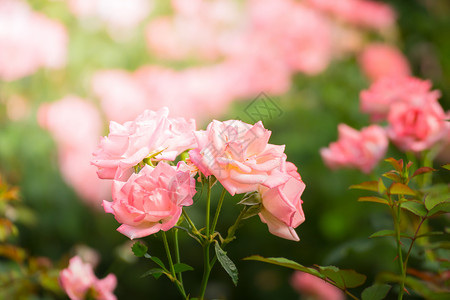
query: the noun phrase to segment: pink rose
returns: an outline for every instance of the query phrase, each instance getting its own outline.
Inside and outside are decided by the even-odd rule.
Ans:
[[[384,77],[394,77],[409,76],[411,73],[409,63],[403,53],[396,48],[387,44],[378,43],[374,43],[367,46],[359,56],[359,63],[363,71],[372,82]]]
[[[375,166],[384,156],[387,150],[388,144],[388,139],[385,130],[381,127],[377,125],[373,125],[363,128],[360,132],[344,124],[338,124],[338,132],[339,136],[338,141],[330,144],[328,148],[321,148],[320,153],[325,163],[329,168],[334,169],[344,167],[355,168],[360,170],[365,173],[370,173]]]
[[[182,212],[182,206],[187,206],[192,205],[193,201],[192,197],[195,193],[195,180],[190,176],[189,172],[179,172],[173,167],[164,162],[159,162],[155,169],[147,165],[138,173],[135,173],[125,182],[115,180],[113,184],[113,188],[112,192],[113,202],[104,201],[103,205],[105,212],[114,214],[117,221],[122,224],[117,230],[131,239],[144,237],[155,233],[161,230],[166,231],[173,227],[177,222]]]
[[[373,121],[379,121],[385,119],[392,104],[396,102],[402,102],[415,103],[419,105],[429,101],[436,101],[440,96],[440,91],[431,91],[431,82],[427,80],[420,80],[422,79],[406,76],[408,77],[385,77],[378,80],[371,85],[369,89],[361,92],[360,97],[360,105],[361,111],[370,114]]]
[[[214,120],[208,126],[206,131],[198,131],[194,133],[199,147],[189,152],[191,160],[205,176],[214,175],[217,179],[227,190],[232,195],[239,193],[257,191],[258,185],[262,184],[270,188],[285,182],[289,179],[289,176],[281,171],[285,162],[284,146],[268,144],[268,142],[271,132],[265,129],[260,121],[254,125],[251,125],[238,120],[231,120],[223,122]]]
[[[94,273],[91,265],[83,262],[79,256],[76,256],[72,258],[71,257],[68,268],[61,270],[59,279],[60,284],[71,300],[84,300],[88,294],[95,299],[100,300],[115,300],[116,298],[112,292],[117,284],[117,280],[114,274],[110,274],[103,279],[99,280]]]
[[[305,185],[294,164],[288,162],[286,165],[286,172],[290,177],[286,182],[273,188],[268,188],[261,185],[259,189],[262,202],[262,208],[259,214],[261,221],[267,224],[270,232],[275,235],[290,240],[299,241],[299,238],[294,229],[295,228],[305,221],[305,217],[302,208],[302,203],[301,196],[305,188]]]
[[[450,127],[450,123],[445,120],[449,118],[437,101],[429,101],[418,105],[400,102],[392,105],[388,115],[388,124],[387,132],[389,137],[397,147],[403,151],[408,151],[419,152],[428,149],[441,140],[445,139]]]
[[[328,283],[322,279],[310,274],[298,271],[295,271],[292,276],[290,281],[293,288],[300,294],[305,296],[309,299],[322,300],[345,300],[345,294],[338,288]]]
[[[146,157],[155,156],[151,159],[160,160],[173,160],[182,152],[195,147],[195,140],[193,134],[195,127],[195,121],[191,119],[188,121],[183,118],[168,118],[168,108],[163,108],[158,111],[154,111],[146,110],[133,121],[126,122],[122,125],[112,121],[110,123],[110,134],[102,139],[97,149],[93,154],[94,158],[91,163],[98,167],[97,175],[103,179],[124,178],[130,175],[133,167],[137,165]]]

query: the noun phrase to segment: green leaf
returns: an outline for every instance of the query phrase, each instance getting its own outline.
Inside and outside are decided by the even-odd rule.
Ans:
[[[366,181],[368,182],[363,182],[359,184],[355,185],[352,185],[348,188],[353,189],[357,189],[373,191],[378,192],[378,181]]]
[[[156,279],[158,279],[164,272],[165,274],[165,270],[158,268],[153,268],[141,275],[140,278],[143,278],[147,276],[151,275]]]
[[[194,269],[194,268],[186,264],[182,263],[176,263],[178,264],[174,264],[174,267],[175,273],[179,273],[187,271],[193,271]]]
[[[381,178],[379,178],[378,183],[378,193],[380,194],[384,194],[386,191],[386,187],[383,182]]]
[[[366,197],[359,197],[358,200],[360,202],[372,202],[384,204],[389,205],[388,201],[386,199],[378,197],[372,196],[368,196]]]
[[[422,167],[418,169],[413,173],[414,174],[410,177],[412,178],[418,175],[429,173],[434,171],[438,171],[436,169],[429,167]]]
[[[450,164],[446,164],[441,167],[448,170],[450,170]]]
[[[409,211],[418,216],[423,217],[427,216],[428,212],[425,207],[423,203],[416,201],[410,200],[412,201],[407,201],[403,203],[402,202],[401,208]]]
[[[450,211],[450,201],[444,201],[446,202],[442,202],[433,207],[433,209],[432,209],[428,212],[428,216],[432,216],[438,213],[449,213]]]
[[[369,238],[381,237],[390,236],[395,236],[395,231],[393,230],[380,230],[369,236]]]
[[[362,300],[380,300],[384,299],[391,288],[391,286],[387,284],[381,284],[377,283],[367,288],[362,292],[361,297],[362,295]]]
[[[426,209],[429,211],[431,210],[437,205],[448,201],[448,195],[444,195],[442,198],[442,195],[433,195],[429,194],[425,197],[425,201],[424,201]]]
[[[152,256],[149,258],[153,261],[166,271],[167,271],[167,269],[162,261],[158,258],[154,256]]]
[[[317,277],[324,279],[325,277],[326,276],[321,275],[316,269],[308,267],[306,267],[294,261],[281,257],[275,257],[265,258],[261,256],[257,255],[252,255],[254,256],[247,257],[242,260],[251,260],[264,262],[296,270],[311,274]]]
[[[136,257],[142,257],[147,253],[148,249],[148,247],[140,242],[138,241],[133,244],[132,249],[133,252]]]
[[[235,265],[229,258],[226,254],[226,252],[221,248],[217,242],[215,244],[215,252],[218,259],[222,266],[229,275],[231,278],[235,286],[237,285],[238,279],[238,271]]]
[[[431,236],[443,235],[444,233],[445,232],[437,231],[431,231],[433,232],[429,232],[422,234],[419,235],[415,238],[420,238],[424,237]]]
[[[366,281],[366,275],[360,274],[353,270],[342,270],[334,266],[318,266],[320,273],[324,275],[334,283],[334,285],[343,290],[360,286]]]
[[[393,166],[395,170],[401,173],[403,168],[403,159],[397,160],[391,157],[384,160],[385,161],[389,163]]]
[[[406,185],[398,182],[394,182],[390,187],[389,189],[389,193],[392,195],[408,195],[415,196],[416,194],[416,192]]]

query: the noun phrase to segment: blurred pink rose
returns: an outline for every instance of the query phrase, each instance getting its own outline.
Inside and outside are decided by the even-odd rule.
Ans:
[[[385,130],[381,127],[377,125],[372,125],[364,128],[358,131],[344,124],[338,124],[338,141],[330,144],[328,148],[323,148],[319,151],[325,163],[329,168],[334,169],[345,167],[354,168],[358,169],[365,173],[370,173],[377,164],[384,156],[388,147],[388,139]]]
[[[91,265],[82,261],[80,257],[76,256],[72,258],[71,257],[68,268],[61,270],[59,279],[60,284],[71,300],[84,300],[88,294],[92,299],[103,300],[115,300],[116,298],[113,292],[117,284],[117,280],[114,274],[110,274],[103,279],[99,280],[94,273]]]
[[[360,66],[365,74],[371,81],[375,81],[384,77],[398,77],[407,76],[411,74],[410,66],[408,61],[401,51],[394,47],[386,44],[374,43],[367,46],[359,56],[359,60]]]
[[[323,71],[328,65],[331,58],[331,29],[326,19],[311,9],[296,1],[290,0],[254,0],[249,2],[250,31],[244,37],[243,45],[247,46],[249,42],[255,43],[255,36],[264,43],[259,47],[266,49],[275,49],[275,54],[271,59],[283,61],[289,68],[292,72],[299,71],[310,75],[314,75]]]
[[[177,222],[182,212],[182,206],[187,206],[192,205],[195,192],[195,179],[191,177],[189,172],[181,172],[164,162],[159,162],[157,166],[153,168],[147,165],[142,168],[139,173],[133,173],[127,182],[114,181],[113,188],[113,202],[103,201],[105,212],[114,214],[117,221],[122,224],[117,230],[131,239],[144,237],[155,233],[161,230],[166,231],[173,227]]]
[[[450,123],[445,120],[449,118],[437,101],[426,101],[428,102],[416,104],[400,102],[394,103],[391,107],[387,118],[389,123],[387,131],[389,137],[397,147],[403,151],[419,152],[430,148],[439,141],[443,140],[447,137],[450,127]]]
[[[431,91],[431,82],[427,80],[422,80],[418,78],[410,77],[385,77],[378,80],[371,85],[369,89],[361,91],[360,96],[360,107],[362,112],[370,114],[372,121],[379,121],[385,119],[389,111],[391,105],[396,102],[414,103],[417,105],[431,101],[431,102],[436,101],[440,96],[440,91]]]
[[[192,132],[196,129],[195,121],[191,119],[188,121],[183,118],[168,118],[169,110],[165,107],[157,111],[146,110],[133,121],[126,122],[122,125],[113,121],[110,122],[110,132],[108,136],[102,138],[97,149],[93,154],[92,164],[98,167],[97,173],[100,179],[110,179],[129,176],[132,168],[140,163],[143,159],[151,156],[155,160],[173,160],[184,151],[195,147],[195,140]]]
[[[333,16],[339,20],[350,24],[364,27],[379,30],[386,30],[393,26],[396,18],[395,13],[390,5],[374,1],[362,0],[341,0],[337,1],[333,0],[306,0],[307,4],[315,8]]]
[[[259,191],[262,201],[262,207],[259,215],[262,221],[267,224],[270,232],[275,235],[290,240],[299,241],[299,238],[294,229],[302,223],[304,222],[305,218],[302,208],[302,203],[301,196],[305,188],[305,185],[300,176],[294,164],[287,162],[286,165],[286,172],[290,177],[286,182],[273,188],[269,188],[262,186],[259,187]]]
[[[39,108],[37,118],[40,126],[50,131],[59,147],[70,148],[88,148],[87,152],[94,149],[98,141],[98,137],[101,133],[103,128],[103,123],[99,113],[95,106],[87,100],[76,96],[67,96],[59,100],[51,103],[44,103]]]
[[[246,192],[257,191],[259,183],[271,188],[287,181],[291,177],[282,171],[286,158],[284,151],[284,146],[273,145],[268,143],[271,132],[264,128],[261,121],[253,125],[248,124],[238,120],[232,120],[221,122],[214,120],[208,126],[206,131],[198,131],[194,133],[199,147],[189,152],[191,160],[205,176],[214,175],[217,179],[227,190],[232,195]]]
[[[66,62],[66,57],[68,38],[66,30],[62,24],[56,21],[49,19],[42,14],[32,11],[27,3],[19,0],[2,0],[0,4],[0,79],[7,81],[13,81],[32,74],[42,67],[54,69],[62,68]]]
[[[105,70],[96,72],[93,77],[91,82],[93,91],[100,99],[102,110],[106,115],[109,120],[121,123],[135,118],[143,111],[148,108],[149,96],[146,92],[144,87],[136,80],[132,73],[129,73],[124,70]]]
[[[203,61],[216,59],[223,55],[226,48],[238,32],[242,19],[243,12],[236,1],[221,0],[205,1],[183,1],[175,0],[171,2],[174,12],[173,16],[164,16],[153,19],[147,26],[146,33],[147,45],[150,51],[163,58],[180,60],[187,59],[192,57],[199,58]]]
[[[49,131],[56,143],[58,154],[60,170],[64,179],[76,192],[80,196],[90,204],[97,206],[104,199],[110,195],[110,183],[105,181],[98,179],[95,173],[95,167],[89,164],[92,153],[96,147],[98,142],[98,136],[102,133],[103,125],[100,115],[95,106],[86,100],[75,96],[68,96],[60,100],[50,103],[44,103],[39,108],[37,117],[39,125],[43,128]]]
[[[343,291],[336,287],[328,283],[324,280],[313,275],[299,271],[295,271],[292,276],[290,281],[292,286],[301,296],[311,297],[307,299],[322,300],[346,300],[345,295]]]

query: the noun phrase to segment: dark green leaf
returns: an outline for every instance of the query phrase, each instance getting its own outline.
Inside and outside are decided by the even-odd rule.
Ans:
[[[378,192],[378,181],[366,181],[368,182],[363,182],[359,184],[350,186],[349,188],[351,189],[355,189],[368,190]]]
[[[388,201],[386,199],[378,197],[373,196],[369,196],[367,197],[359,197],[358,200],[360,202],[372,202],[384,204],[389,205]]]
[[[162,261],[158,258],[154,256],[151,256],[150,259],[152,260],[162,268],[166,271],[167,271],[167,269]]]
[[[257,255],[255,255],[248,257],[244,258],[244,260],[252,260],[264,262],[277,265],[288,268],[301,271],[315,276],[324,279],[324,276],[319,273],[316,269],[312,268],[306,267],[294,261],[281,257],[275,257],[265,258],[261,256]]]
[[[421,217],[425,217],[426,216],[428,212],[425,207],[423,203],[416,201],[411,201],[408,201],[401,204],[401,208],[409,211],[416,215]]]
[[[381,284],[377,283],[367,288],[362,292],[361,297],[362,295],[362,300],[380,300],[384,299],[391,288],[391,286],[387,284]]]
[[[434,232],[429,232],[422,234],[418,235],[417,238],[425,237],[429,236],[433,236],[442,235],[444,234],[444,232],[438,231],[432,231]]]
[[[334,285],[343,290],[350,288],[358,287],[364,283],[366,279],[366,275],[360,274],[353,270],[341,270],[334,266],[318,266],[320,273],[324,275],[334,283]]]
[[[133,244],[132,249],[133,252],[136,257],[142,257],[147,253],[148,249],[148,247],[140,242],[138,241]]]
[[[398,182],[396,182],[392,184],[389,189],[389,193],[392,195],[408,195],[415,196],[416,194],[416,192],[406,185]]]
[[[176,263],[178,264],[174,264],[174,267],[175,273],[179,273],[187,271],[193,271],[194,269],[190,266],[186,264],[182,263]]]
[[[431,210],[437,205],[441,203],[447,202],[448,200],[449,195],[446,194],[442,195],[443,194],[434,195],[430,194],[425,197],[425,201],[424,201],[426,209],[429,211]]]
[[[235,265],[229,258],[226,254],[226,252],[221,248],[217,242],[215,244],[215,252],[218,259],[220,263],[227,273],[228,273],[236,287],[238,280],[238,271]]]
[[[165,271],[163,269],[157,268],[153,268],[141,275],[140,278],[142,278],[151,275],[156,279],[158,279]]]

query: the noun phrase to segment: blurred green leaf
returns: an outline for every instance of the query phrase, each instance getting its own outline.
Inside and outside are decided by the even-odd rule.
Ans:
[[[378,192],[378,182],[376,181],[366,181],[368,182],[363,182],[359,184],[353,185],[352,185],[348,188],[353,189],[357,189],[373,191]]]
[[[140,242],[138,241],[134,243],[132,247],[132,250],[135,256],[139,257],[143,257],[147,252],[148,251],[148,247]]]
[[[318,266],[320,273],[324,275],[329,279],[334,282],[335,285],[341,289],[344,290],[351,288],[357,287],[363,284],[366,280],[366,276],[357,272],[353,270],[342,270],[334,266]]]
[[[402,172],[403,168],[403,159],[397,160],[391,157],[384,160],[385,161],[391,164],[394,168],[394,169],[400,173]]]
[[[360,202],[372,202],[384,204],[389,205],[388,201],[385,199],[378,197],[372,196],[368,196],[366,197],[359,197],[358,200]]]
[[[391,288],[391,286],[387,284],[383,284],[377,283],[365,289],[364,290],[361,295],[362,296],[362,300],[380,300],[384,299]]]
[[[410,177],[412,178],[418,175],[429,173],[434,171],[438,171],[436,169],[429,167],[422,167],[418,169],[413,173],[414,174]]]
[[[379,178],[378,183],[378,193],[380,194],[384,194],[386,191],[386,187],[383,182],[381,178]]]
[[[264,262],[277,265],[288,268],[304,272],[315,276],[324,279],[324,276],[319,273],[316,269],[308,267],[306,267],[294,261],[281,257],[273,257],[265,258],[261,256],[257,255],[253,255],[245,258],[242,260],[251,260]]]
[[[401,182],[402,180],[397,171],[392,170],[388,172],[387,172],[381,175],[396,182]]]
[[[415,196],[416,194],[416,192],[406,185],[398,182],[394,182],[390,187],[389,190],[389,194],[394,195],[408,195]]]
[[[238,281],[238,271],[235,265],[228,256],[227,256],[225,251],[221,248],[217,242],[215,244],[215,252],[218,259],[220,263],[227,273],[228,273],[232,280],[235,286],[237,285]]]
[[[450,164],[446,164],[441,167],[444,168],[448,170],[450,170]]]
[[[393,230],[381,230],[379,231],[378,231],[369,236],[369,238],[381,237],[388,236],[395,236],[395,231]]]
[[[423,203],[417,201],[411,200],[409,201],[404,202],[401,204],[401,208],[409,211],[418,216],[423,217],[427,216],[428,211],[426,209]]]
[[[446,202],[442,202],[433,207],[428,213],[428,216],[432,216],[437,214],[440,213],[449,213],[450,211],[450,201],[444,201]]]

